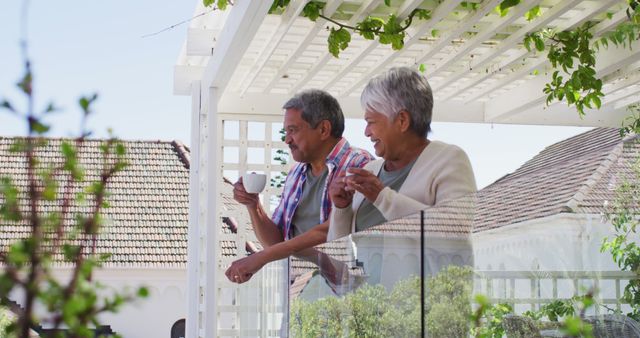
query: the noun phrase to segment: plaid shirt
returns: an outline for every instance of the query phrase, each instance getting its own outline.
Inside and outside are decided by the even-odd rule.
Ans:
[[[325,162],[328,168],[328,173],[327,178],[323,186],[321,211],[318,224],[322,223],[327,220],[330,214],[332,204],[328,192],[329,185],[338,172],[343,171],[350,167],[362,167],[374,158],[367,151],[357,148],[351,147],[345,138],[341,138],[328,155]],[[285,239],[289,239],[292,228],[291,222],[299,202],[306,179],[307,170],[311,167],[308,163],[297,163],[289,172],[286,178],[280,202],[272,216],[272,220],[282,232]]]

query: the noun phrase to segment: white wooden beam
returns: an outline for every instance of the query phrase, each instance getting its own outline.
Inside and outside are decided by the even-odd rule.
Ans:
[[[487,53],[474,58],[470,65],[469,70],[465,69],[458,72],[448,77],[444,80],[434,86],[433,89],[437,90],[445,87],[467,75],[471,71],[476,70],[490,62],[506,51],[522,43],[523,37],[530,32],[539,30],[544,27],[549,23],[557,18],[582,0],[564,0],[543,13],[543,15],[517,31],[501,42],[498,46]],[[446,98],[451,98],[452,94]]]
[[[211,29],[189,28],[187,34],[187,51],[186,49],[187,56],[192,56],[196,55],[203,56],[208,56],[212,55],[216,44],[216,38],[219,34],[219,30]]]
[[[541,55],[531,61],[527,64],[516,71],[511,73],[495,83],[484,88],[469,98],[465,98],[465,102],[470,102],[486,96],[491,92],[526,76],[534,70],[542,71],[542,68],[549,64],[546,55]],[[592,4],[581,17],[571,20],[563,25],[558,27],[558,30],[570,29],[589,19],[604,9],[608,8],[614,0],[599,2],[595,8]],[[489,72],[489,74],[483,74],[466,84],[455,92],[446,97],[450,98],[469,88],[480,83],[496,74],[498,72]],[[498,69],[500,71],[517,61],[525,57],[529,52],[523,49],[512,56],[500,62]],[[594,36],[599,36],[611,27],[608,22],[604,22],[594,27]]]
[[[271,37],[269,42],[265,46],[254,64],[247,73],[245,78],[243,79],[241,87],[241,93],[244,94],[252,84],[255,79],[259,75],[277,47],[291,27],[294,22],[305,6],[307,2],[306,0],[293,0],[287,7],[284,13],[280,17],[280,23],[277,29]]]
[[[278,70],[276,74],[265,88],[264,92],[269,93],[274,86],[278,81],[289,69],[294,62],[305,50],[317,35],[320,30],[324,28],[324,26],[328,21],[322,18],[318,18],[315,23],[312,29],[308,31],[304,39],[297,47],[295,51],[288,55],[287,59]],[[328,17],[331,17],[337,10],[344,0],[328,0],[323,10],[323,14]]]
[[[543,86],[551,80],[551,74],[538,76],[515,88],[501,95],[499,100],[491,100],[487,102],[486,109],[487,119],[493,121],[499,121],[511,115],[518,114],[530,108],[538,106],[542,107],[545,103],[546,95],[542,93]],[[636,41],[631,45],[632,49],[617,48],[611,45],[609,49],[599,51],[596,56],[597,63],[596,68],[597,76],[601,78],[621,68],[623,68],[638,61],[640,57],[640,43]]]
[[[627,109],[628,106],[640,102],[640,88],[636,87],[635,86],[635,90],[624,97],[615,102],[614,107],[614,109]]]
[[[174,95],[190,95],[192,91],[191,88],[191,84],[195,81],[200,81],[204,72],[205,67],[199,66],[177,65],[174,68],[174,78],[173,91]]]
[[[216,87],[220,89],[220,95],[222,95],[231,77],[235,71],[240,61],[242,56],[248,47],[268,12],[271,2],[264,1],[236,0],[234,5],[231,9],[217,42],[217,46],[207,65],[202,78],[202,87],[207,88]]]
[[[201,210],[199,202],[202,200],[200,190],[200,149],[199,145],[200,141],[200,123],[201,95],[199,82],[196,82],[192,85],[191,130],[189,180],[189,210],[187,264],[187,313],[185,326],[186,332],[185,336],[190,337],[195,337],[199,331],[198,319],[199,305],[199,301],[198,292],[199,288],[198,277],[200,273],[199,266],[200,259],[199,234],[200,214]]]
[[[565,104],[559,104],[551,107],[536,106],[522,112],[522,113],[504,117],[499,120],[494,120],[487,118],[486,123],[517,124],[540,125],[571,126],[598,127],[620,127],[621,123],[629,114],[626,108],[617,108],[613,105],[603,106],[600,110],[586,109],[584,117],[580,117],[574,106],[569,107]]]
[[[218,105],[220,113],[231,113],[242,112],[244,116],[283,115],[282,107],[283,103],[290,98],[289,94],[253,93],[248,93],[242,96],[229,92],[222,97]],[[433,118],[434,121],[448,122],[484,122],[484,104],[480,102],[465,104],[459,101],[447,101],[435,100]],[[363,111],[361,107],[359,97],[351,96],[347,97],[339,97],[338,99],[346,118],[352,118],[359,119],[363,118]]]
[[[493,67],[494,71],[482,72],[473,79],[447,96],[447,98],[452,98],[488,79],[526,57],[530,52],[522,48],[506,58]],[[582,14],[567,20],[555,28],[559,31],[571,29],[585,22],[602,11],[610,7],[617,0],[607,0],[596,3],[585,3],[585,7]],[[475,100],[481,97],[485,97],[488,93],[529,74],[532,69],[538,69],[542,63],[547,57],[541,56],[536,60],[532,61],[529,65],[518,71],[509,75],[497,83],[487,87],[472,97],[465,100],[467,102]]]
[[[221,163],[220,143],[219,139],[220,135],[218,119],[218,109],[219,91],[217,87],[203,87],[202,90],[205,101],[203,106],[206,112],[206,126],[204,134],[201,134],[200,139],[204,143],[205,163],[203,172],[206,177],[204,184],[206,196],[205,213],[205,226],[201,229],[204,239],[200,244],[205,246],[200,248],[201,256],[199,264],[204,262],[199,282],[204,294],[204,305],[202,311],[204,338],[214,338],[218,336],[218,316],[217,312],[218,289],[219,261],[221,253],[218,237],[220,222],[220,212],[221,200],[218,182],[222,181],[219,163]]]
[[[446,0],[433,10],[431,19],[421,25],[418,29],[406,42],[402,50],[387,54],[386,56],[382,58],[371,68],[373,72],[366,73],[357,80],[340,94],[343,96],[347,96],[352,93],[355,89],[360,87],[371,78],[371,76],[385,68],[388,64],[406,53],[410,46],[416,43],[438,23],[444,19],[452,11],[459,5],[460,0]]]
[[[332,76],[323,86],[323,90],[329,90],[335,83],[341,79],[348,73],[352,71],[353,67],[359,63],[375,49],[379,47],[380,43],[376,40],[368,40],[368,46],[363,49],[357,56],[350,59],[348,63],[343,66],[341,70]],[[401,6],[396,14],[399,20],[401,21],[407,18],[410,13],[418,6],[422,3],[422,0],[408,0]],[[374,67],[373,71],[377,71]]]
[[[295,84],[289,92],[295,93],[302,87],[320,71],[327,63],[333,56],[326,49],[321,57],[309,71],[307,71],[306,75]],[[371,11],[381,3],[381,0],[366,0],[359,8],[358,10],[347,23],[348,25],[352,26],[359,21],[364,17]]]
[[[424,62],[450,44],[452,40],[458,38],[461,34],[465,32],[472,26],[476,24],[488,13],[496,7],[502,0],[492,0],[484,3],[475,11],[471,12],[461,20],[460,24],[456,25],[454,29],[450,31],[448,31],[439,38],[436,43],[429,48],[430,49],[415,62],[419,64]]]
[[[496,32],[500,31],[512,24],[515,20],[519,19],[531,8],[539,4],[542,0],[537,0],[533,1],[528,1],[510,10],[506,18],[502,18],[495,21],[481,32],[467,41],[453,53],[449,55],[433,68],[427,69],[426,73],[428,78],[431,78],[445,70],[451,65],[463,58],[481,44],[496,34]]]

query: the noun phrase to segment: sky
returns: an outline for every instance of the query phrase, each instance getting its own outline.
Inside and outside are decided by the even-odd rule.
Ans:
[[[88,124],[95,137],[107,137],[107,128],[112,128],[116,136],[130,140],[179,140],[188,144],[190,137],[190,97],[173,95],[173,68],[186,35],[187,23],[153,36],[143,37],[189,19],[194,15],[195,1],[161,0],[139,0],[133,1],[112,0],[108,1],[29,1],[27,21],[28,53],[33,66],[36,106],[42,109],[51,101],[63,109],[58,113],[48,116],[46,120],[53,125],[50,136],[61,137],[78,135],[80,115],[77,103],[79,96],[98,93],[99,97],[94,108],[95,112]],[[478,187],[482,188],[517,168],[549,145],[588,130],[589,128],[447,123],[433,123],[430,138],[458,145],[467,152],[475,172]],[[24,98],[14,86],[24,71],[19,42],[23,33],[22,1],[2,0],[0,8],[0,99],[7,99],[15,106],[25,106]],[[18,136],[27,133],[24,121],[0,110],[0,136]],[[352,144],[373,152],[371,144],[363,134],[364,122],[360,120],[347,120],[346,136]]]

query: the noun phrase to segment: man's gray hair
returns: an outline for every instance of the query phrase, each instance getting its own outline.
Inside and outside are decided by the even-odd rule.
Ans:
[[[433,96],[430,86],[425,77],[415,70],[408,67],[395,67],[371,79],[366,86],[361,96],[361,104],[363,109],[382,113],[392,120],[402,110],[407,111],[411,117],[411,124],[410,129],[419,135],[425,137],[431,130],[430,125],[432,116],[433,102]]]
[[[314,89],[310,89],[299,92],[284,104],[283,109],[293,109],[300,110],[302,119],[309,123],[312,128],[316,128],[321,121],[328,120],[331,125],[331,135],[336,138],[341,138],[344,130],[344,116],[341,108],[337,100],[332,95],[322,90]]]

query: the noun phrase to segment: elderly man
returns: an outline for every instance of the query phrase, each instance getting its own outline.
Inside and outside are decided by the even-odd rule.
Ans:
[[[258,194],[246,193],[241,179],[234,184],[234,199],[247,207],[256,236],[263,246],[263,250],[252,255],[233,262],[226,272],[227,277],[231,282],[242,283],[248,281],[252,275],[268,263],[283,258],[325,242],[328,229],[328,220],[331,210],[332,203],[329,196],[328,187],[337,174],[351,167],[362,167],[374,158],[367,152],[351,146],[342,136],[344,129],[344,116],[337,100],[329,94],[320,90],[309,90],[298,93],[283,106],[285,113],[284,121],[285,142],[289,147],[293,158],[297,163],[290,171],[286,179],[280,203],[270,218],[260,204]]]

